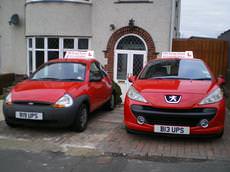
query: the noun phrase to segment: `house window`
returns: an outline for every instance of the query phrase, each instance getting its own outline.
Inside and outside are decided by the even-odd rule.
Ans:
[[[127,36],[121,39],[117,46],[117,49],[122,50],[146,50],[145,46],[142,40],[136,36],[130,35],[131,36]]]
[[[64,37],[28,37],[27,40],[27,50],[28,64],[27,62],[28,70],[28,74],[32,73],[33,72],[40,66],[46,62],[55,59],[64,57],[66,51],[71,50],[87,50],[91,47],[89,47],[90,40],[89,38],[85,38],[69,37],[68,38]]]
[[[78,39],[78,49],[83,49],[83,50],[88,48],[88,39]]]

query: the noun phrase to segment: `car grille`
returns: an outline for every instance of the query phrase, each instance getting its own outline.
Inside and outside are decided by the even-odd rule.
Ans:
[[[156,124],[161,125],[185,126],[189,126],[191,127],[198,126],[200,121],[203,119],[207,119],[209,121],[215,117],[216,113],[216,109],[212,108],[204,108],[184,109],[163,109],[155,108],[147,106],[132,105],[131,108],[132,111],[135,116],[141,116],[145,117],[146,121],[147,124],[151,124],[152,125]]]
[[[32,105],[43,106],[48,106],[52,104],[48,102],[42,102],[28,101],[14,101],[13,104],[24,105],[29,105],[34,106]]]

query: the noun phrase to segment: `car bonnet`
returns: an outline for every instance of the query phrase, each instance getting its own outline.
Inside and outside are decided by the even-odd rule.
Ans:
[[[136,80],[136,81],[133,86],[134,86],[137,91],[150,103],[155,106],[162,107],[169,107],[167,108],[175,107],[179,107],[190,108],[199,103],[203,98],[207,96],[210,91],[211,90],[212,90],[215,85],[212,81],[205,81],[185,80]],[[169,103],[165,100],[167,96],[180,96],[181,100],[177,103]]]
[[[81,86],[82,84],[83,83],[69,82],[63,82],[43,81],[32,81],[28,80],[18,84],[13,88],[12,93],[12,97],[13,101],[25,101],[44,102],[55,103],[58,99],[64,95],[67,91],[73,87],[75,87],[76,88]]]

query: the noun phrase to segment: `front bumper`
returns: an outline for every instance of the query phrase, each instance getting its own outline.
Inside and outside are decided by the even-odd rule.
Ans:
[[[126,97],[124,108],[124,123],[127,129],[129,130],[142,132],[153,133],[154,135],[154,126],[157,125],[181,126],[186,126],[190,127],[190,135],[213,135],[222,133],[224,129],[225,113],[225,101],[223,100],[217,103],[208,105],[197,106],[190,109],[185,110],[181,109],[165,109],[163,110],[154,108],[150,105],[132,100]],[[209,122],[209,126],[206,128],[200,127],[198,123],[202,118],[207,118]],[[143,125],[137,124],[137,116],[140,115],[144,116],[148,119],[146,121]],[[134,111],[134,107],[141,107],[143,106],[147,107],[151,110],[146,110],[136,108]],[[209,109],[206,111],[198,110],[196,109]],[[144,115],[149,115],[147,117]]]
[[[3,110],[4,116],[6,121],[12,124],[20,125],[35,126],[56,127],[66,127],[71,125],[74,121],[75,117],[77,113],[77,109],[75,105],[70,106],[72,107],[64,108],[56,108],[51,106],[53,105],[34,105],[16,104],[8,105],[4,103],[3,106]],[[22,112],[38,112],[43,114],[43,119],[41,120],[21,119],[16,118],[15,115],[17,111]]]

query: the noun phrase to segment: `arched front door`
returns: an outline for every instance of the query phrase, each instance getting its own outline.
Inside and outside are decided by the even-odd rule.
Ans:
[[[129,76],[134,75],[138,75],[144,66],[147,62],[147,47],[143,39],[137,35],[131,34],[130,35],[126,35],[119,39],[115,47],[114,68],[114,81],[121,87],[122,93],[122,101],[124,101],[124,98],[127,91],[131,83],[129,83],[128,78]]]

